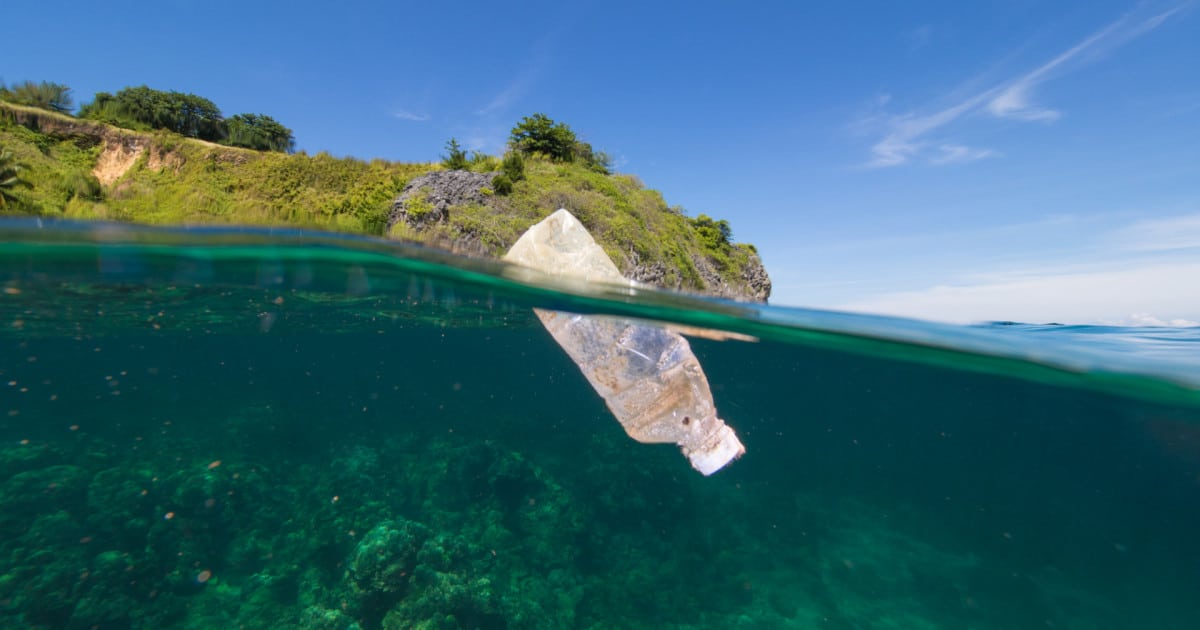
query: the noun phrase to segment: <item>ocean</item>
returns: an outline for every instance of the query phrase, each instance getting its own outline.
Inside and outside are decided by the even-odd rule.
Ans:
[[[288,230],[162,229],[21,221],[0,224],[0,628],[470,628],[1195,629],[1200,623],[1200,329],[1114,328],[1003,323],[963,326],[730,302],[642,289],[586,287],[500,264],[392,242]],[[633,442],[532,312],[533,307],[740,333],[756,341],[690,339],[723,419],[738,433],[747,453],[710,477],[694,472],[675,446]]]

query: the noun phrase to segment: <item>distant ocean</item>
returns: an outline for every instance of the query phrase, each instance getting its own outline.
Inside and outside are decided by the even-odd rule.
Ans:
[[[183,230],[12,221],[0,223],[0,628],[954,628],[1189,629],[1200,623],[1200,329],[1090,327],[1001,323],[965,327],[722,301],[647,290],[583,287],[484,261],[389,242],[286,230]],[[709,478],[694,472],[673,445],[642,445],[628,438],[576,367],[533,316],[534,307],[728,331],[756,337],[756,342],[691,339],[724,420],[738,432],[747,454]]]

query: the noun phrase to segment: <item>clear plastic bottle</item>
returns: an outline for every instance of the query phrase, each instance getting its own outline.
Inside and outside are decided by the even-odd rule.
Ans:
[[[708,476],[745,452],[734,431],[717,416],[707,378],[684,337],[665,328],[624,319],[535,309],[536,314],[560,346],[567,352],[630,436],[643,443],[677,443],[695,469]],[[582,278],[590,281],[627,282],[579,221],[562,208],[528,230],[505,256],[505,260],[553,274]]]

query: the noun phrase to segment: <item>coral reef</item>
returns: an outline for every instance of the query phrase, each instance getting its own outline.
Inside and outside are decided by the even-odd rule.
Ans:
[[[295,329],[289,334],[165,336],[47,336],[3,344],[0,369],[0,627],[43,629],[301,628],[305,630],[611,628],[868,628],[1193,627],[1196,616],[1195,471],[1171,467],[1109,402],[1032,388],[1019,415],[1003,408],[1013,384],[984,376],[913,375],[914,367],[819,359],[797,371],[795,354],[770,355],[773,345],[697,343],[724,389],[755,456],[711,478],[694,474],[670,446],[633,446],[562,352],[524,316],[520,328],[445,326],[420,321],[387,335]],[[885,392],[889,407],[911,405],[901,420],[848,405],[860,379]],[[817,421],[795,422],[795,389],[829,396]],[[927,400],[959,388],[973,397],[940,396],[937,406],[912,401],[922,387]],[[974,406],[989,386],[995,404]],[[1088,410],[1077,426],[1059,419]],[[324,312],[332,330],[343,311]],[[1105,421],[1111,431],[1079,431]]]

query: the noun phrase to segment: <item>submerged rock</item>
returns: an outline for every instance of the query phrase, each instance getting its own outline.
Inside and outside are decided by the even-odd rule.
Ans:
[[[412,578],[418,563],[418,553],[431,532],[419,523],[400,519],[381,523],[368,532],[354,550],[350,563],[350,575],[356,587],[363,593],[390,593],[404,590]]]
[[[310,606],[304,610],[301,616],[299,626],[301,630],[360,630],[361,626],[342,611],[334,609],[327,609],[314,606]]]

